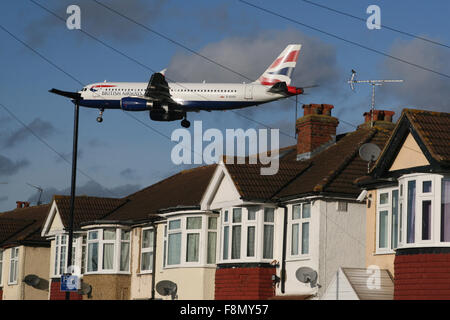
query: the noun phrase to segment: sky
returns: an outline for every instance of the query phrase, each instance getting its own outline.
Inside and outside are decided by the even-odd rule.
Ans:
[[[299,116],[302,103],[325,103],[335,105],[332,114],[339,118],[338,134],[353,131],[363,120],[363,113],[370,110],[371,86],[358,85],[354,93],[347,84],[352,69],[357,71],[358,79],[403,79],[405,83],[388,85],[376,89],[376,108],[396,111],[395,121],[405,107],[450,112],[450,37],[449,2],[442,0],[421,1],[417,0],[380,1],[353,0],[331,1],[319,0],[274,2],[253,0],[240,1],[108,0],[101,1],[51,0],[5,0],[0,5],[0,211],[14,209],[16,201],[29,201],[34,205],[38,199],[34,185],[44,188],[42,200],[47,203],[54,194],[68,194],[70,190],[74,108],[72,102],[48,92],[51,88],[73,91],[81,89],[82,85],[102,81],[126,81],[147,82],[153,73],[167,68],[166,76],[170,81],[248,82],[259,77],[288,43],[302,43],[302,49],[292,80],[292,85],[301,86],[320,85],[305,91],[307,95],[299,96]],[[173,164],[170,155],[175,143],[169,139],[173,131],[181,126],[178,122],[153,122],[147,112],[128,114],[119,110],[106,110],[102,124],[96,122],[97,110],[81,108],[80,112],[77,187],[77,195],[120,197],[134,192],[191,166]],[[228,128],[279,128],[281,147],[295,144],[295,100],[287,100],[235,111],[189,113],[189,121],[201,120],[203,129],[216,128],[224,132]],[[81,8],[81,31],[66,28],[67,7],[74,4]],[[374,4],[381,8],[381,29],[368,30],[366,8]]]

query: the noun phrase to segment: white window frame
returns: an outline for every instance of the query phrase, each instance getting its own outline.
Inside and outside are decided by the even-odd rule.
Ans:
[[[3,264],[4,250],[2,249],[0,249],[0,289],[3,285]]]
[[[401,200],[404,196],[400,196],[400,188],[397,186],[393,187],[377,189],[376,210],[376,254],[393,254],[396,248],[393,248],[392,236],[393,230],[392,220],[393,197],[393,192],[396,191],[398,192],[398,210],[397,214],[399,220],[397,232],[397,236],[399,236],[401,219],[400,218],[400,206]],[[386,248],[380,248],[380,213],[383,211],[387,211],[387,230],[386,228],[387,235]],[[388,198],[387,203],[381,204],[381,195],[388,193]],[[401,245],[398,237],[397,242],[397,247]]]
[[[299,202],[291,205],[288,214],[288,230],[287,234],[288,240],[288,254],[289,260],[294,260],[301,259],[299,260],[309,259],[311,256],[311,233],[312,223],[311,225],[312,217],[312,213],[313,207],[312,202]],[[298,254],[292,254],[293,240],[293,232],[292,232],[294,224],[297,224],[299,229],[298,232]],[[302,243],[303,235],[303,224],[308,222],[308,253],[303,253],[303,241]],[[304,206],[309,204],[310,208],[310,214],[308,218],[304,218]],[[300,207],[300,217],[295,219],[293,218],[295,207]]]
[[[218,244],[218,233],[219,221],[219,217],[215,216],[209,216],[205,219],[207,220],[206,225],[207,223],[206,238],[206,264],[209,265],[215,265],[217,260],[217,256],[218,250],[217,248]],[[209,234],[214,232],[215,236],[214,257],[214,261],[209,263],[208,258],[208,250],[210,245],[209,242]],[[210,226],[209,222],[211,219],[215,219],[216,223],[216,224],[215,228],[210,228]]]
[[[145,227],[147,228],[142,228],[141,233],[141,241],[140,252],[141,250],[140,257],[140,262],[139,269],[141,274],[152,273],[153,273],[153,249],[154,233],[155,231],[153,227]],[[143,269],[142,266],[143,257],[145,253],[151,253],[151,257],[150,268],[148,269]],[[148,232],[146,231],[150,231],[151,237],[151,243],[150,247],[146,247],[146,248],[143,247],[144,243],[143,238],[144,240],[144,232]]]
[[[10,261],[8,279],[8,285],[16,285],[18,282],[19,260],[19,256],[20,252],[19,247],[12,247],[10,250]],[[12,278],[13,275],[13,280]]]
[[[112,227],[107,227],[89,230],[87,233],[86,256],[86,269],[85,274],[131,274],[131,258],[132,260],[131,252],[131,230],[127,228],[111,226]],[[122,241],[121,236],[122,238],[122,230],[126,232],[130,232],[130,240],[128,266],[128,271],[120,271],[121,245]],[[113,269],[103,269],[103,254],[104,244],[114,244],[114,250]],[[88,271],[87,267],[89,262],[89,243],[98,243],[98,247],[97,251],[98,255],[97,267],[97,271]],[[104,230],[106,230],[113,229],[115,230],[115,240],[104,240]],[[89,235],[94,232],[98,232],[98,238],[90,240]]]
[[[214,267],[216,263],[208,263],[207,259],[208,251],[208,232],[216,232],[216,245],[215,249],[216,261],[218,252],[217,247],[218,243],[217,230],[208,229],[208,222],[210,217],[218,218],[218,214],[199,212],[193,212],[191,213],[179,213],[168,216],[165,227],[165,234],[164,238],[165,246],[163,257],[163,269],[168,269],[184,267]],[[176,264],[169,264],[169,235],[178,233],[181,233],[180,254],[180,262]],[[198,261],[187,261],[187,242],[188,234],[199,234],[199,244]],[[187,229],[187,218],[201,218],[201,227],[198,229]],[[170,230],[169,226],[171,221],[180,220],[180,228]],[[218,225],[218,220],[217,221],[217,227]]]
[[[269,224],[274,226],[273,257],[276,255],[276,231],[277,207],[271,206],[252,206],[232,207],[223,208],[221,212],[221,220],[222,224],[220,227],[220,242],[219,253],[217,261],[222,264],[233,263],[245,263],[272,262],[273,258],[263,258],[264,230],[264,224]],[[241,225],[241,236],[240,257],[232,259],[231,255],[232,251],[232,226]],[[255,227],[255,256],[247,256],[248,228],[253,226]],[[274,222],[264,222],[264,208],[270,208],[274,209]],[[228,254],[227,259],[223,259],[224,253],[224,229],[228,225]],[[240,208],[242,211],[241,222],[233,222],[233,209]],[[248,220],[248,216],[249,208],[254,208],[258,208],[255,214],[255,220]],[[224,217],[226,210],[228,213],[228,221],[224,222]]]
[[[64,273],[66,273],[69,265],[67,260],[68,256],[68,234],[64,233],[59,233],[55,235],[54,242],[55,243],[54,250],[54,259],[52,263],[52,277],[56,278],[61,277],[62,273]],[[73,250],[72,258],[75,266],[79,268],[79,270],[72,270],[72,272],[79,271],[82,276],[85,270],[83,264],[83,259],[84,261],[83,252],[83,247],[87,246],[83,242],[83,238],[87,234],[74,234],[73,241],[72,252]],[[60,272],[61,256],[61,247],[65,247],[65,264],[63,272]],[[64,236],[66,240],[65,244],[61,244],[60,240],[61,240]]]

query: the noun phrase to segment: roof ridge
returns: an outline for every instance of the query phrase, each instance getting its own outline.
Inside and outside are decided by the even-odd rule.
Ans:
[[[372,139],[377,132],[378,128],[374,128],[366,129],[362,128],[348,134],[346,137],[357,132],[359,130],[368,130],[367,136],[363,139],[357,144],[355,146],[354,150],[350,154],[343,158],[342,162],[337,166],[336,170],[331,171],[330,174],[326,175],[321,181],[323,183],[319,183],[314,186],[313,191],[317,191],[319,192],[323,190],[327,186],[341,173],[342,169],[346,167],[349,163],[356,155],[361,145]]]

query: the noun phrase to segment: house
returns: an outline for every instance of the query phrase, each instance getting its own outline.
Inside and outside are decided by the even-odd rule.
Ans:
[[[365,114],[366,121],[356,131],[336,136],[337,118],[331,116],[332,105],[303,105],[304,116],[297,120],[298,140],[297,145],[280,151],[280,170],[275,176],[260,176],[258,165],[239,165],[221,162],[218,166],[202,200],[201,210],[219,211],[218,224],[219,235],[217,251],[217,267],[215,275],[215,299],[267,299],[276,296],[288,296],[292,298],[308,295],[321,296],[339,267],[363,267],[365,258],[365,205],[355,201],[361,191],[352,181],[367,172],[367,163],[360,159],[358,153],[359,147],[365,143],[371,142],[383,147],[393,129],[392,118],[393,112],[381,111],[377,113],[373,127],[370,126],[370,115]],[[312,287],[309,283],[302,283],[297,280],[296,273],[302,267],[308,267],[317,274],[319,286]]]
[[[373,265],[389,270],[394,276],[394,299],[450,299],[450,113],[404,109],[390,138],[369,174],[357,180],[358,184],[367,191],[366,266]]]
[[[46,300],[48,295],[48,277],[50,249],[50,242],[40,236],[43,223],[49,209],[49,205],[29,206],[28,202],[17,201],[17,208],[11,211],[0,213],[0,299],[7,300]],[[32,286],[28,285],[24,280],[28,275],[34,275],[37,282]]]

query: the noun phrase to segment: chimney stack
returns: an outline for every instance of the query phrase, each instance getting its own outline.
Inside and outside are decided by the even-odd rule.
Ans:
[[[376,126],[384,127],[388,129],[392,129],[395,125],[393,122],[393,116],[395,113],[394,111],[384,110],[373,110],[373,125]],[[371,127],[372,115],[372,110],[364,113],[365,122],[362,124],[357,127],[359,128],[363,127],[365,128],[369,128]]]
[[[29,202],[21,201],[16,201],[17,207],[18,208],[26,208],[30,206],[30,203]]]
[[[338,119],[331,116],[331,111],[334,107],[333,105],[325,104],[311,104],[307,105],[303,105],[304,112],[304,116],[296,120],[296,128],[298,136],[297,141],[297,160],[305,160],[310,158],[333,143],[335,142],[336,134],[336,129],[339,123]]]

